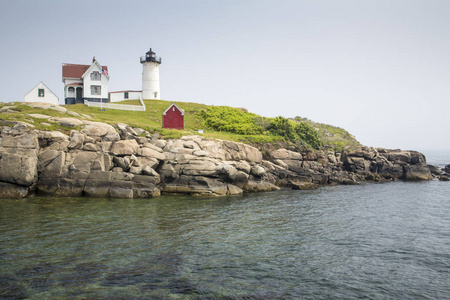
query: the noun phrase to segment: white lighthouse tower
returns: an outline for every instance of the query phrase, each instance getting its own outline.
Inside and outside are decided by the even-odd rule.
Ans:
[[[160,99],[160,93],[159,70],[159,66],[161,63],[161,57],[156,57],[155,52],[154,53],[150,47],[150,49],[145,56],[141,57],[140,61],[143,65],[142,82],[142,99]]]

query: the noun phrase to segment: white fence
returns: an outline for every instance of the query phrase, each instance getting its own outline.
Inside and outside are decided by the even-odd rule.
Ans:
[[[84,104],[90,107],[97,107],[105,109],[115,109],[119,110],[136,111],[146,111],[146,107],[141,96],[140,101],[142,106],[134,105],[116,104],[112,103],[108,103],[92,102],[86,100],[85,99]]]

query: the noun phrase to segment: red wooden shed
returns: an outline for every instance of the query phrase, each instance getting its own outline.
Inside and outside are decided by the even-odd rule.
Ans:
[[[184,129],[184,110],[180,109],[176,104],[172,104],[163,114],[162,123],[163,128],[178,129]]]

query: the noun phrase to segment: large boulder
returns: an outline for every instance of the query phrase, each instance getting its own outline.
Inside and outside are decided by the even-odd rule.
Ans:
[[[286,149],[279,149],[272,151],[270,154],[271,159],[278,160],[303,160],[303,156],[300,153],[291,151]]]
[[[62,177],[64,173],[65,160],[66,156],[66,152],[50,149],[46,149],[41,152],[38,157],[38,162],[39,160],[38,167],[39,177],[43,177],[56,178]]]
[[[412,181],[419,180],[429,180],[433,179],[432,175],[428,166],[424,163],[419,163],[421,164],[408,165],[404,166],[405,174],[404,172],[404,177],[403,179]]]
[[[245,160],[252,163],[261,163],[262,159],[262,155],[260,151],[254,147],[241,143],[229,141],[222,141],[223,148],[225,152],[225,160],[233,160],[237,161],[241,160]]]
[[[209,178],[200,176],[187,176],[183,175],[177,179],[171,182],[164,185],[162,191],[163,193],[180,194],[198,195],[207,196],[217,196],[232,195],[241,194],[242,190],[239,188],[230,184],[224,183],[216,179]]]
[[[96,139],[100,139],[105,142],[112,142],[120,140],[120,136],[117,132],[114,127],[108,124],[100,122],[84,121],[85,125],[84,129],[81,132],[92,138]]]
[[[144,144],[144,147],[138,149],[138,150],[137,154],[140,156],[154,158],[160,160],[164,160],[165,158],[165,156],[161,149],[151,144]]]
[[[446,165],[443,170],[445,170],[443,171],[449,174],[450,174],[450,164],[448,165]]]
[[[18,199],[26,197],[28,193],[28,187],[26,187],[9,183],[1,182],[0,183],[0,199]]]
[[[37,182],[37,168],[38,162],[36,149],[10,148],[0,148],[0,181],[7,182],[24,186],[30,186]]]
[[[55,122],[64,127],[75,127],[84,125],[83,121],[80,120],[75,118],[65,117],[63,118],[50,118],[49,121]]]
[[[123,140],[117,141],[113,143],[110,149],[110,154],[118,156],[124,156],[137,154],[139,147],[138,143],[134,139],[132,140]]]
[[[43,177],[39,179],[37,186],[37,190],[39,194],[58,197],[79,197],[83,196],[83,191],[86,180],[84,179],[59,178],[47,178]]]
[[[70,134],[70,141],[68,145],[68,148],[71,149],[81,149],[85,140],[85,135],[78,131],[74,130],[72,130]]]
[[[271,183],[266,181],[262,181],[248,180],[243,187],[244,192],[256,192],[275,191],[280,189],[280,188]]]

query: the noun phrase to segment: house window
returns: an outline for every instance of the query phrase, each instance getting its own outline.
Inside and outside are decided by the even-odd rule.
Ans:
[[[44,89],[38,89],[38,97],[44,97]]]
[[[101,86],[97,85],[91,85],[91,95],[101,95]]]
[[[128,92],[124,92],[124,99],[128,99],[129,97],[129,93]]]
[[[101,73],[97,71],[95,71],[90,74],[91,76],[91,80],[94,81],[100,81],[101,79]]]
[[[75,95],[75,91],[74,87],[69,87],[68,90],[68,95],[69,97],[73,97]]]

